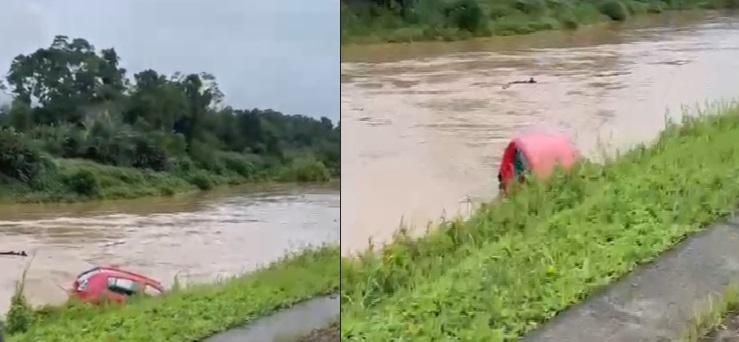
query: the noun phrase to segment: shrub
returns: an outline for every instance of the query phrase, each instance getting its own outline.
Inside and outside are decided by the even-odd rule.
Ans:
[[[74,192],[80,195],[91,197],[97,197],[100,193],[100,180],[91,170],[79,170],[64,179],[64,183]]]
[[[206,172],[198,171],[189,178],[189,182],[197,187],[202,190],[209,190],[213,188],[214,184],[212,180],[207,174]]]
[[[603,3],[600,7],[600,12],[615,21],[623,21],[627,19],[629,14],[629,10],[621,1],[615,0],[608,0]]]
[[[251,177],[254,173],[254,165],[247,160],[244,156],[236,153],[224,152],[218,154],[218,157],[223,164],[225,168],[234,172],[245,178]]]
[[[12,130],[4,130],[0,131],[0,173],[15,180],[19,181],[25,184],[30,184],[42,173],[43,161],[43,157],[38,149],[34,148],[22,135],[17,133]]]
[[[524,13],[529,14],[542,14],[547,8],[547,3],[543,0],[515,0],[513,7],[518,10]]]
[[[486,19],[482,9],[476,0],[459,0],[448,6],[445,12],[446,16],[453,25],[461,30],[463,30],[474,33],[479,32],[486,26]]]
[[[282,181],[309,182],[324,182],[330,180],[330,175],[329,171],[323,163],[313,158],[300,158],[296,159],[286,167],[282,169],[278,178]]]

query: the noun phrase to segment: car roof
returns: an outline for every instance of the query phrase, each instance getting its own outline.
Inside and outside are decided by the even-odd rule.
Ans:
[[[147,277],[143,275],[121,269],[113,267],[96,267],[81,273],[78,277],[88,273],[96,271],[101,274],[113,275],[126,278],[132,278],[137,280],[144,281],[156,284],[162,286],[160,282],[154,279]]]

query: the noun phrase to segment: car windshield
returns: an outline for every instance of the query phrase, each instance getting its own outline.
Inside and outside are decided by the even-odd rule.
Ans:
[[[89,280],[95,275],[101,272],[100,271],[99,269],[95,268],[83,273],[78,276],[77,281],[78,285],[77,287],[77,291],[86,291],[87,287],[89,284]]]
[[[89,270],[79,275],[77,279],[78,282],[82,282],[86,280],[89,280],[91,277],[100,272],[100,270],[96,268]]]

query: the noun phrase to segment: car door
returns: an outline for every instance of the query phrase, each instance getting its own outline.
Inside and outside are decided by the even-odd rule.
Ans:
[[[129,278],[117,276],[109,276],[107,283],[106,295],[108,299],[117,302],[121,303],[125,302],[127,298],[137,293],[138,290],[141,286],[141,284],[135,280]]]

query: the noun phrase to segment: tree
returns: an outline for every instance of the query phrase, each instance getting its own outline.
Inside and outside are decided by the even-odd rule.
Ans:
[[[235,171],[243,175],[256,164],[271,165],[275,162],[288,163],[298,155],[310,155],[325,165],[331,165],[338,174],[340,151],[340,130],[327,118],[316,119],[300,115],[288,115],[269,109],[235,109],[223,103],[224,97],[214,76],[207,73],[178,73],[168,76],[151,69],[141,71],[128,78],[126,70],[119,65],[121,58],[113,47],[98,51],[86,39],[57,36],[49,47],[39,49],[27,55],[18,55],[12,61],[5,81],[0,83],[13,97],[12,103],[0,111],[0,126],[13,129],[13,139],[24,142],[25,149],[41,148],[46,153],[58,158],[84,158],[100,163],[165,171],[175,167],[186,167],[191,161],[198,167],[217,172]],[[22,171],[24,176],[32,171]]]

